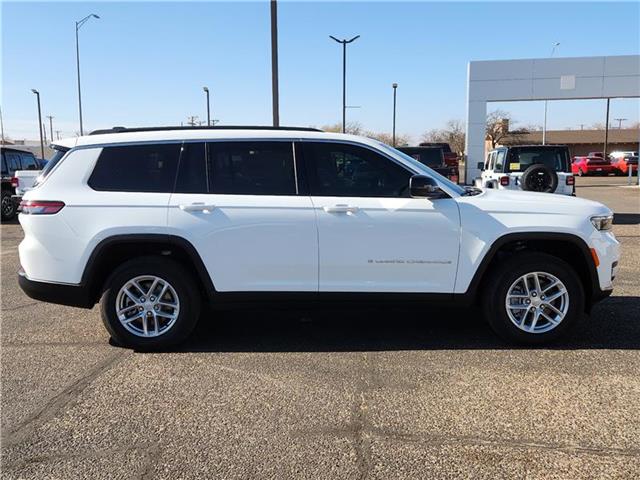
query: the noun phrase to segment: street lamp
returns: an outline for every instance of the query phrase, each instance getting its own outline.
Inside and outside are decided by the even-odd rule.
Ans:
[[[346,69],[346,45],[353,42],[361,36],[357,35],[349,40],[344,39],[340,40],[333,36],[330,36],[330,38],[337,42],[342,44],[343,48],[343,102],[342,129],[342,133],[346,133]]]
[[[203,89],[206,94],[207,104],[207,126],[211,126],[210,115],[210,93],[208,87],[204,86]]]
[[[39,91],[35,89],[31,89],[32,93],[36,95],[37,99],[38,113],[38,118],[40,138],[41,152],[41,158],[45,159],[44,150],[43,131],[42,124],[41,110],[40,95]]]
[[[396,97],[398,84],[393,82],[392,86],[393,90],[393,120],[392,141],[393,147],[397,146],[396,145]]]
[[[78,21],[75,22],[76,46],[77,68],[77,75],[78,97],[79,116],[80,128],[80,134],[83,135],[83,124],[82,113],[81,94],[80,71],[79,48],[79,37],[78,33],[80,28],[92,17],[97,19],[101,18],[95,14],[91,14]]]
[[[544,107],[544,120],[542,138],[542,144],[546,146],[546,138],[547,122],[547,118],[548,100],[545,100]],[[549,58],[552,58],[554,54],[556,49],[560,44],[560,42],[555,42],[552,48],[551,53]]]

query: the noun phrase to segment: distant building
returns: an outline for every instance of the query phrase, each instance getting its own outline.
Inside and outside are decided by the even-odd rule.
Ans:
[[[605,130],[546,130],[546,144],[559,144],[568,146],[572,157],[585,155],[591,152],[601,152],[604,146]],[[639,151],[640,129],[609,129],[607,149],[608,154],[614,151]],[[522,144],[542,144],[542,130],[525,133],[511,132],[497,143],[507,146]]]

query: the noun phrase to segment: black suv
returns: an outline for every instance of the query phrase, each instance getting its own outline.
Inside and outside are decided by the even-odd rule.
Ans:
[[[14,175],[16,170],[36,170],[40,169],[40,165],[32,152],[6,147],[1,147],[1,217],[3,221],[10,220],[16,216],[18,206],[12,197],[15,193]]]

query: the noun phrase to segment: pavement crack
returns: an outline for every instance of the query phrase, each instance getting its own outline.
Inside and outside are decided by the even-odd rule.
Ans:
[[[355,400],[351,415],[350,429],[353,433],[352,440],[353,445],[356,452],[356,461],[358,472],[358,478],[362,480],[368,477],[371,467],[371,448],[369,430],[370,431],[367,413],[368,407],[366,396],[366,392],[371,388],[371,366],[367,352],[363,353],[363,361],[358,380],[355,396]]]
[[[99,376],[111,367],[127,353],[126,351],[118,351],[96,365],[83,376],[75,381],[49,400],[42,408],[26,419],[22,422],[9,433],[2,437],[3,447],[15,445],[21,442],[30,436],[35,430],[39,426],[54,418],[66,407],[76,400],[79,395]]]

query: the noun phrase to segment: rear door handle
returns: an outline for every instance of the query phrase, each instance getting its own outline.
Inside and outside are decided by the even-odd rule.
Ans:
[[[358,211],[358,206],[352,206],[345,204],[338,204],[333,206],[323,206],[323,210],[328,213],[354,213]]]
[[[180,210],[187,212],[197,212],[210,213],[217,207],[214,205],[208,205],[201,202],[195,202],[191,204],[183,204],[179,205]]]

